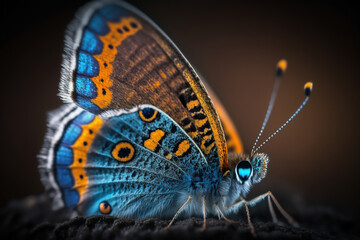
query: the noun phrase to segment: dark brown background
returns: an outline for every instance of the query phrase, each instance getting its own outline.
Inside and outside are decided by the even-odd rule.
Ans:
[[[360,99],[359,95],[360,39],[358,8],[351,1],[280,1],[224,2],[158,1],[137,0],[132,2],[153,19],[175,42],[194,66],[204,75],[230,113],[242,137],[246,151],[250,150],[261,125],[272,89],[274,66],[279,59],[287,58],[289,65],[280,89],[274,110],[264,136],[268,136],[294,112],[303,99],[303,84],[307,81],[314,81],[314,91],[308,105],[286,130],[264,147],[263,151],[269,154],[271,160],[267,178],[253,189],[251,197],[272,189],[275,194],[297,194],[311,204],[320,204],[333,206],[347,213],[359,214],[359,171],[360,163],[358,147],[360,143],[359,115]],[[0,60],[1,88],[0,100],[1,114],[0,205],[9,200],[43,192],[39,179],[36,156],[41,147],[46,128],[46,112],[60,106],[61,102],[57,96],[64,30],[76,10],[85,1],[49,1],[45,3],[33,1],[22,1],[14,3],[1,2],[1,56]]]

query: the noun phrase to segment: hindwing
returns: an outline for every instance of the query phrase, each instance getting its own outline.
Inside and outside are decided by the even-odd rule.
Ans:
[[[154,215],[154,210],[171,216],[177,208],[169,208],[169,204],[180,204],[175,201],[181,192],[186,190],[186,178],[191,182],[194,176],[204,172],[208,168],[208,164],[202,152],[191,138],[183,131],[181,127],[168,116],[160,110],[151,106],[142,105],[127,112],[123,112],[104,120],[71,103],[50,115],[48,134],[40,158],[40,170],[43,182],[55,199],[55,208],[64,206],[73,207],[82,215],[108,214],[119,217],[144,217]],[[153,205],[158,207],[152,207],[148,203],[156,201]]]

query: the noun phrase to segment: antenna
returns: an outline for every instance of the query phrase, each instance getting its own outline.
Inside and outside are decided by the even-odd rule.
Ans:
[[[251,156],[253,155],[255,147],[263,132],[270,116],[272,111],[277,94],[279,88],[283,73],[284,73],[287,67],[287,62],[284,58],[277,63],[275,74],[275,81],[274,86],[269,103],[267,110],[262,126],[258,135],[252,148],[251,152]]]
[[[312,92],[313,84],[312,82],[308,82],[304,85],[305,99],[300,106],[290,118],[278,129],[269,137],[258,147],[257,147],[253,153],[257,152],[261,147],[265,144],[278,133],[292,120],[293,120],[296,115],[301,111],[308,101],[311,93]]]

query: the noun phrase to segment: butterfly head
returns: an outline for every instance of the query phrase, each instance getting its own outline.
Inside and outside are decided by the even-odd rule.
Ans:
[[[269,163],[269,159],[267,155],[263,153],[257,153],[252,156],[241,154],[229,154],[229,170],[224,176],[224,182],[228,186],[223,189],[227,189],[227,192],[223,194],[230,200],[230,202],[237,200],[241,196],[243,198],[250,189],[253,184],[258,183],[266,176],[268,161]]]
[[[233,172],[233,181],[235,181],[240,185],[257,183],[261,181],[266,175],[269,159],[267,155],[263,153],[257,153],[252,156],[249,156],[241,154],[234,154],[229,157],[229,163],[231,168]]]

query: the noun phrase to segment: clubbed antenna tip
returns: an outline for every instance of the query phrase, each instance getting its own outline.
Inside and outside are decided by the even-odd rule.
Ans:
[[[277,77],[278,77],[282,76],[285,71],[286,71],[287,67],[287,61],[284,59],[280,60],[277,64],[276,68],[276,72],[275,73]]]
[[[312,92],[313,84],[312,82],[307,82],[304,86],[304,91],[306,96],[310,96],[311,92]]]

